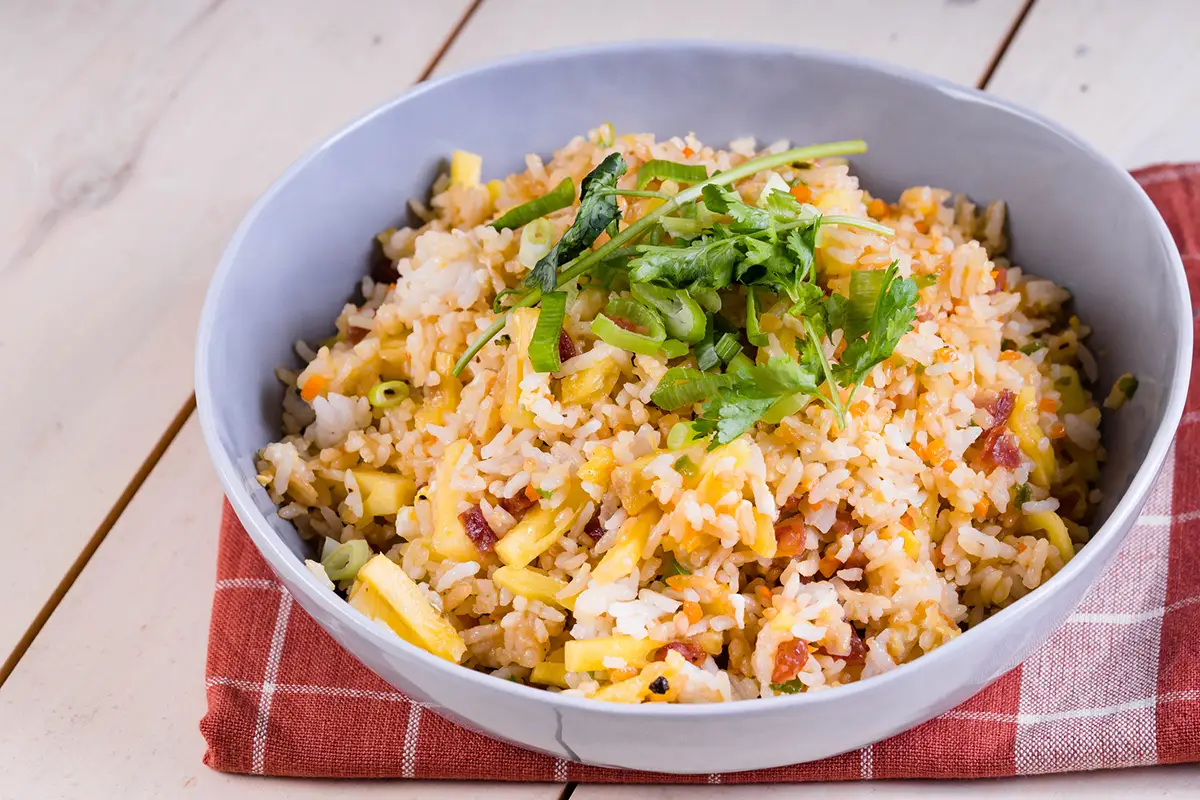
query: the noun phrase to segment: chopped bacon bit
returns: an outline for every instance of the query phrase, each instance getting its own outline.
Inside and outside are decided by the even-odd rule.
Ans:
[[[579,353],[575,344],[565,330],[560,330],[560,334],[558,344],[558,349],[560,362],[564,362],[576,357]]]
[[[687,661],[696,666],[702,665],[705,661],[707,656],[703,649],[695,643],[690,641],[675,641],[661,647],[655,652],[653,661],[662,661],[666,659],[668,652],[673,650],[677,652]]]
[[[806,534],[803,520],[799,515],[781,521],[775,525],[775,532],[777,543],[776,555],[782,557],[789,557],[797,555],[803,551]]]
[[[681,153],[685,158],[689,158],[695,155],[695,151],[689,146],[685,146],[681,151]]]
[[[842,659],[851,664],[860,664],[865,661],[866,651],[865,644],[855,629],[851,627],[849,643],[849,650],[847,654],[830,653],[827,649],[823,647],[818,650],[822,654]]]
[[[584,529],[584,533],[594,541],[597,542],[604,536],[605,532],[602,527],[598,515],[594,515]]]
[[[998,427],[1004,425],[1007,421],[1015,406],[1016,395],[1010,390],[1003,390],[988,404],[987,409],[992,419],[992,428]]]
[[[493,550],[497,540],[497,536],[485,519],[479,505],[475,505],[458,516],[467,535],[481,553],[487,553]]]
[[[848,532],[856,527],[852,514],[848,509],[839,508],[837,512],[835,521],[829,531],[835,536],[841,536]]]
[[[354,326],[350,326],[348,329],[345,340],[352,345],[356,344],[365,339],[369,331],[366,329]]]
[[[525,492],[521,492],[512,497],[504,498],[499,501],[499,505],[507,512],[515,518],[518,518],[536,503],[536,498],[532,498]]]
[[[809,659],[808,643],[804,640],[794,639],[780,645],[776,653],[775,661],[771,682],[775,684],[785,683],[794,679],[801,671]]]
[[[1012,469],[1020,466],[1021,462],[1019,448],[1013,436],[1001,425],[997,425],[989,430],[982,439],[981,457],[984,463],[996,467],[1004,467]]]
[[[800,203],[808,203],[812,198],[812,192],[809,187],[801,183],[797,183],[790,191],[793,197]]]
[[[869,558],[856,546],[851,553],[843,563],[843,569],[864,569],[869,562]]]
[[[399,275],[397,265],[384,251],[382,244],[377,237],[373,242],[369,262],[369,275],[375,283],[391,284],[398,280]]]

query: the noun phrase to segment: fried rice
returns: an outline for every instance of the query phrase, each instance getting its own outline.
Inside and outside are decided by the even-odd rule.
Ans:
[[[895,235],[842,226],[821,227],[815,254],[820,284],[828,291],[843,290],[855,270],[895,269],[920,287],[913,327],[856,388],[843,425],[828,403],[809,402],[772,425],[761,421],[725,445],[699,439],[668,447],[670,429],[702,414],[701,402],[667,412],[652,398],[671,361],[665,354],[636,354],[601,341],[590,325],[614,293],[587,281],[570,288],[562,331],[569,344],[558,372],[534,372],[527,352],[534,308],[509,314],[505,329],[456,378],[452,365],[496,318],[495,297],[525,280],[521,231],[488,226],[500,213],[552,191],[566,177],[577,183],[614,151],[631,167],[616,186],[633,190],[638,167],[655,158],[723,172],[786,143],[760,148],[749,138],[715,150],[690,136],[659,141],[651,134],[616,135],[606,126],[572,140],[548,161],[529,154],[522,172],[484,183],[469,158],[435,184],[430,203],[412,205],[424,224],[381,233],[376,267],[336,318],[336,335],[316,348],[299,342],[302,371],[284,370],[283,437],[258,454],[259,480],[288,519],[325,554],[308,565],[330,589],[398,636],[464,666],[553,691],[620,702],[716,702],[826,689],[886,672],[944,644],[1048,581],[1087,539],[1101,461],[1100,412],[1088,387],[1096,378],[1095,360],[1083,344],[1089,329],[1069,311],[1070,292],[1007,261],[1004,203],[980,207],[943,189],[918,185],[889,203],[864,191],[845,159],[829,158],[757,174],[735,185],[748,204],[778,179],[822,213],[880,222]],[[747,349],[756,362],[794,351],[806,332],[780,298],[761,308],[762,347]],[[654,197],[620,196],[621,223],[629,225],[662,202]],[[567,230],[580,206],[576,203],[547,215],[555,240]],[[741,289],[734,288],[723,307],[740,324]],[[836,358],[843,331],[831,330],[819,345]]]

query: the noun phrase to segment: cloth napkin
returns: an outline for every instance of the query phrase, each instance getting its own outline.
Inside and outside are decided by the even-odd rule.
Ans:
[[[221,527],[218,568],[207,665],[208,711],[200,725],[209,747],[203,761],[214,770],[287,776],[609,782],[768,783],[819,780],[988,777],[1200,761],[1200,423],[1200,380],[1195,380],[1176,443],[1139,520],[1113,564],[1066,623],[1030,659],[960,707],[893,738],[822,761],[743,773],[680,776],[591,767],[532,752],[460,728],[394,690],[335,643],[291,598],[274,577],[227,505]],[[1200,307],[1200,164],[1156,166],[1134,174],[1166,218],[1188,268],[1193,306]]]

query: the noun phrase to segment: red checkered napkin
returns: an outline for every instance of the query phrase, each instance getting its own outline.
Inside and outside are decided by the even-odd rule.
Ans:
[[[1061,629],[1025,663],[959,707],[912,730],[860,750],[813,763],[745,773],[683,776],[603,769],[568,762],[492,740],[453,725],[393,689],[349,655],[306,615],[275,579],[228,507],[223,520],[207,668],[208,712],[200,724],[209,746],[204,763],[220,771],[296,776],[616,782],[760,783],[871,778],[990,777],[1200,760],[1200,423],[1200,381],[1195,381],[1176,444],[1140,518],[1115,562]],[[1167,219],[1188,267],[1194,306],[1200,301],[1200,166],[1158,166],[1135,174]]]

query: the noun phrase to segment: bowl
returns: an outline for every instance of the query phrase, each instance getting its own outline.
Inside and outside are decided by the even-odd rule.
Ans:
[[[206,442],[230,502],[258,549],[296,600],[333,638],[391,684],[463,726],[565,759],[640,770],[707,773],[764,768],[831,756],[898,733],[958,704],[1019,663],[1064,620],[1113,556],[1133,524],[1165,457],[1183,408],[1191,357],[1191,310],[1181,260],[1166,226],[1136,182],[1114,162],[1049,120],[986,94],[903,69],[851,57],[777,46],[675,41],[600,46],[521,56],[427,83],[361,117],[299,160],[256,203],[232,239],[213,278],[200,323],[196,367],[197,401]],[[364,271],[373,234],[400,221],[408,198],[423,198],[452,149],[481,153],[487,178],[521,170],[526,152],[547,153],[605,120],[621,131],[651,131],[662,137],[693,132],[712,145],[750,134],[765,142],[784,138],[802,144],[864,137],[871,151],[852,160],[864,186],[888,199],[909,185],[929,184],[1009,203],[1013,261],[1072,289],[1080,316],[1096,327],[1090,345],[1099,355],[1102,386],[1127,370],[1138,374],[1141,386],[1132,403],[1106,423],[1109,460],[1101,485],[1106,495],[1092,541],[1048,583],[936,651],[885,674],[830,691],[727,704],[621,706],[537,690],[448,663],[379,629],[315,581],[302,562],[308,547],[255,481],[254,454],[279,433],[281,388],[272,372],[277,364],[297,364],[291,345],[296,339],[321,340]]]

